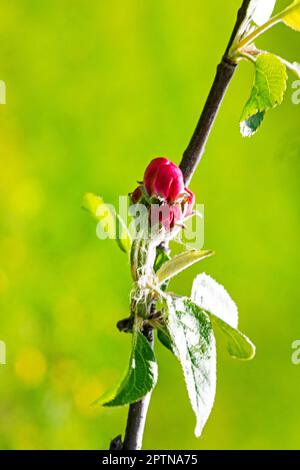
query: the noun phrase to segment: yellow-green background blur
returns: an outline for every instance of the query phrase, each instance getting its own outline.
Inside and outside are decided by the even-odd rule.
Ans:
[[[0,366],[0,449],[107,448],[110,439],[124,430],[127,409],[91,408],[90,403],[121,377],[127,364],[130,348],[130,336],[119,333],[115,327],[117,320],[127,315],[131,281],[126,259],[113,242],[101,242],[95,236],[95,224],[80,208],[82,196],[87,190],[99,193],[109,202],[116,203],[119,194],[127,194],[142,176],[146,165],[153,156],[166,155],[177,163],[190,137],[212,81],[216,65],[226,45],[240,1],[162,0],[2,0],[0,7],[0,77],[7,85],[7,104],[0,106],[0,209],[0,339],[7,343],[7,364]],[[241,363],[229,358],[218,337],[218,380],[215,406],[201,438],[193,437],[194,417],[188,401],[179,364],[160,344],[155,345],[159,368],[159,382],[153,393],[144,439],[144,447],[157,449],[258,448],[300,448],[300,367],[291,363],[291,343],[300,337],[299,239],[300,221],[300,168],[299,107],[291,103],[291,76],[283,106],[268,114],[259,133],[253,139],[243,139],[239,133],[238,120],[253,80],[253,65],[243,63],[237,71],[219,115],[202,161],[190,186],[205,207],[205,247],[216,249],[217,255],[180,275],[171,285],[178,293],[189,294],[193,276],[203,269],[225,285],[239,307],[241,327],[257,345],[257,356],[251,363]],[[279,24],[257,43],[291,60],[300,60],[300,35]]]

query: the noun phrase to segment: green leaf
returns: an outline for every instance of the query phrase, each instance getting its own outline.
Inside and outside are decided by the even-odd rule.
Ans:
[[[244,137],[249,137],[251,136],[257,131],[261,124],[264,118],[265,114],[264,110],[263,112],[258,112],[240,123],[240,127],[241,133]]]
[[[171,259],[170,255],[164,250],[159,247],[157,247],[156,252],[157,252],[154,267],[154,271],[156,272],[167,262]]]
[[[194,279],[191,296],[192,301],[194,302],[203,309],[212,313],[230,325],[234,328],[237,328],[238,324],[238,311],[237,306],[223,286],[208,275],[204,273],[201,273]]]
[[[299,79],[300,77],[300,63],[295,62],[297,61],[291,62],[288,61],[282,57],[278,55],[276,55],[281,62],[285,65],[287,69],[294,73]]]
[[[166,329],[162,327],[157,329],[157,336],[162,345],[166,347],[169,351],[173,352],[172,345],[172,341]]]
[[[255,348],[251,341],[242,333],[237,329],[238,323],[238,311],[236,305],[224,288],[209,276],[204,273],[197,276],[194,281],[191,295],[192,301],[209,314],[213,327],[217,327],[225,337],[227,344],[227,349],[230,355],[241,360],[249,360],[253,358],[255,354]]]
[[[293,29],[297,31],[300,31],[300,0],[294,0],[294,2],[284,10],[280,13],[280,17],[283,22],[288,26]]]
[[[103,199],[99,196],[90,193],[86,193],[83,199],[82,208],[89,212],[95,220],[97,220],[101,225],[102,229],[106,234],[108,238],[115,240],[121,250],[126,253],[130,253],[131,246],[132,242],[130,234],[124,222],[121,218],[115,211],[113,207],[104,203]]]
[[[286,89],[287,74],[285,65],[276,55],[267,53],[260,54],[255,63],[256,69],[254,84],[250,97],[245,106],[241,116],[240,129],[243,136],[251,136],[256,132],[260,125],[267,110],[275,107],[281,103]]]
[[[171,258],[170,254],[165,251],[167,250],[162,249],[159,247],[157,247],[156,252],[156,257],[154,265],[154,269],[155,273],[167,262],[171,259]],[[160,284],[160,288],[163,292],[164,291],[167,289],[168,285],[168,280],[161,285]]]
[[[105,406],[120,406],[129,404],[137,401],[141,399],[149,392],[153,389],[157,381],[157,365],[153,350],[145,337],[141,332],[134,330],[132,340],[132,351],[130,359],[128,371],[125,377],[115,392],[111,392],[100,398],[97,402]]]
[[[195,250],[191,250],[177,255],[173,258],[165,263],[156,273],[159,285],[175,276],[185,269],[186,269],[195,263],[208,257],[213,255],[214,253],[213,251]]]
[[[216,358],[215,341],[211,323],[207,314],[194,304],[187,298],[178,298],[169,296],[167,300],[168,316],[166,324],[169,334],[172,340],[172,348],[174,353],[180,361],[182,368],[189,397],[193,410],[196,416],[196,422],[195,435],[199,437],[210,414],[214,401],[216,385]]]
[[[236,329],[231,327],[230,325],[211,313],[207,312],[210,316],[213,327],[218,328],[220,332],[224,335],[227,342],[227,349],[230,355],[235,358],[241,360],[251,360],[255,355],[255,347],[253,344],[243,333]]]
[[[248,7],[247,14],[247,18],[249,22],[252,21],[259,26],[263,25],[271,16],[275,6],[277,0],[251,0]]]

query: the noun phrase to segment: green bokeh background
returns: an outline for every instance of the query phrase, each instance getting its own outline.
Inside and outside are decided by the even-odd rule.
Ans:
[[[146,165],[153,156],[166,155],[177,163],[190,137],[212,81],[216,66],[227,42],[240,1],[110,0],[2,0],[0,33],[1,55],[0,79],[7,83],[7,104],[0,106],[0,209],[0,339],[7,343],[7,365],[0,365],[0,449],[92,449],[107,448],[109,440],[124,429],[127,409],[90,408],[90,403],[120,378],[127,364],[131,337],[119,333],[115,327],[117,320],[127,315],[131,280],[125,258],[112,241],[100,242],[95,235],[95,224],[80,208],[82,196],[87,190],[99,193],[109,202],[116,203],[119,194],[127,194],[142,176]],[[180,294],[189,294],[193,277],[202,269],[224,284],[238,304],[241,327],[257,345],[257,356],[251,363],[239,363],[229,358],[218,340],[218,382],[215,406],[201,438],[193,436],[194,418],[187,397],[180,368],[175,359],[157,343],[156,350],[159,366],[159,382],[153,394],[144,440],[144,448],[181,449],[299,448],[300,409],[299,404],[300,367],[291,363],[291,343],[300,337],[299,241],[300,219],[299,107],[291,103],[291,77],[283,106],[268,114],[261,130],[253,139],[243,139],[239,133],[238,120],[253,79],[252,65],[243,63],[239,68],[228,92],[207,147],[206,153],[190,186],[205,207],[205,247],[215,249],[218,255],[183,273],[171,285]],[[259,45],[299,62],[300,35],[279,24],[258,41]]]

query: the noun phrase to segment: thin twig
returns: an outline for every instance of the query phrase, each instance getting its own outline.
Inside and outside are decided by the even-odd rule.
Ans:
[[[218,66],[216,75],[213,84],[199,120],[193,135],[187,148],[184,153],[180,165],[186,185],[188,185],[200,161],[205,149],[205,145],[209,136],[216,117],[220,106],[229,84],[233,76],[236,66],[236,64],[230,62],[224,57]]]
[[[186,184],[188,185],[199,163],[204,152],[206,143],[210,134],[213,125],[219,109],[228,87],[236,68],[237,64],[231,60],[228,56],[230,49],[238,31],[246,15],[250,0],[244,0],[241,7],[238,12],[237,19],[231,36],[223,57],[217,68],[216,75],[207,99],[192,137],[183,155],[180,165]]]
[[[199,162],[204,151],[205,145],[208,138],[220,106],[229,84],[233,76],[236,66],[234,62],[229,59],[228,54],[229,50],[244,19],[250,2],[250,0],[243,0],[231,37],[221,62],[218,66],[216,76],[196,128],[189,144],[183,155],[180,167],[183,173],[186,183],[188,184]],[[122,448],[120,442],[120,436],[117,436],[111,443],[111,448],[134,450],[141,448],[147,412],[151,396],[149,392],[143,399],[136,403],[130,405],[128,415],[125,437]],[[153,329],[149,327],[143,332],[153,348]]]

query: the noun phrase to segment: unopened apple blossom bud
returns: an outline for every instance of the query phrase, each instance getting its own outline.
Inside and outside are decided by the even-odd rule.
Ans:
[[[144,186],[149,197],[158,197],[169,202],[173,202],[177,200],[180,195],[184,192],[184,182],[182,172],[178,166],[166,158],[155,158],[148,166],[144,175]]]
[[[130,194],[130,198],[133,204],[137,204],[142,200],[143,196],[143,191],[142,186],[139,186]]]

